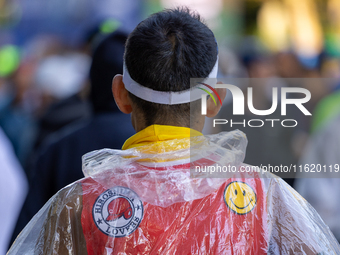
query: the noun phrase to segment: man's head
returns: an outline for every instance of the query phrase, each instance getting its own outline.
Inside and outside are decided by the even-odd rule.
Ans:
[[[128,37],[124,58],[126,68],[131,78],[142,86],[156,91],[169,92],[178,92],[190,89],[190,78],[206,78],[212,70],[217,60],[217,44],[214,36],[212,32],[201,20],[198,14],[191,13],[187,8],[167,10],[154,14],[140,23]],[[123,112],[128,113],[132,112],[132,119],[134,127],[137,131],[150,125],[155,124],[182,126],[190,127],[190,106],[197,108],[197,112],[200,113],[200,104],[199,99],[197,102],[169,105],[150,102],[139,98],[137,93],[136,95],[124,90],[125,88],[121,76],[116,76],[113,85],[113,91],[117,105]]]

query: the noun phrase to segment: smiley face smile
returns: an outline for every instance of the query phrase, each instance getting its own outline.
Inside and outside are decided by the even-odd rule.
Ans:
[[[232,198],[230,198],[230,200],[236,208],[240,209],[244,209],[248,207],[253,200],[252,198],[251,200],[246,206],[242,207],[238,207],[232,200]]]

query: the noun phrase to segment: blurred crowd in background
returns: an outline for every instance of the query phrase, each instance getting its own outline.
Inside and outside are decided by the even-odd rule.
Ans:
[[[100,72],[105,76],[105,54],[112,54],[117,64],[122,65],[122,51],[115,53],[104,48],[98,65],[91,61],[103,38],[118,32],[126,36],[143,18],[154,12],[180,5],[185,5],[200,13],[214,32],[219,45],[219,77],[252,78],[268,79],[265,85],[259,87],[254,97],[254,104],[259,108],[267,109],[271,102],[271,87],[290,86],[280,78],[310,78],[303,85],[313,94],[307,108],[314,114],[309,119],[298,115],[299,125],[296,129],[279,128],[259,129],[239,128],[247,134],[249,142],[245,163],[257,165],[264,164],[285,165],[302,163],[339,164],[340,152],[340,61],[340,1],[336,0],[146,0],[29,0],[0,0],[0,126],[2,130],[0,136],[0,254],[4,254],[10,243],[42,205],[59,189],[81,177],[81,153],[88,152],[79,150],[79,155],[72,154],[76,141],[71,134],[93,123],[97,115],[115,111],[114,121],[102,120],[88,132],[77,135],[84,139],[100,140],[94,133],[105,133],[117,140],[111,147],[119,150],[124,140],[134,133],[129,119],[119,114],[117,109],[100,105],[108,94],[113,105],[109,82],[105,83],[104,95],[98,95],[94,86],[101,83]],[[289,178],[287,182],[298,190],[319,212],[340,241],[340,218],[336,215],[340,181],[327,179],[306,180]],[[80,173],[70,176],[58,176],[58,168],[68,172],[67,165],[59,165],[63,154],[63,162],[76,161],[72,167]],[[231,116],[230,101],[223,105],[221,116]],[[99,149],[103,146],[111,146],[99,142],[83,149]],[[124,127],[125,133],[117,135],[117,126]],[[73,142],[59,142],[66,136]],[[19,213],[28,193],[27,199],[19,218]],[[54,167],[55,173],[46,175]],[[89,77],[92,70],[96,75]],[[18,217],[20,223],[15,227]]]

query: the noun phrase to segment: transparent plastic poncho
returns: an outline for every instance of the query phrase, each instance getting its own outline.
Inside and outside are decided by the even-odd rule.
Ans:
[[[175,139],[151,144],[122,151],[105,149],[86,154],[83,158],[83,170],[85,178],[67,186],[52,197],[32,219],[15,241],[7,254],[315,254],[340,254],[340,248],[333,235],[314,209],[295,191],[281,179],[269,174],[253,173],[248,175],[233,173],[226,175],[218,173],[197,172],[197,167],[218,166],[232,166],[238,169],[247,165],[243,164],[247,142],[245,135],[238,131],[208,136],[202,136],[191,139]]]

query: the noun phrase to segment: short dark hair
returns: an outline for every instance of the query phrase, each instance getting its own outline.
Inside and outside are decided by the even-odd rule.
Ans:
[[[190,78],[206,78],[213,68],[217,59],[217,44],[213,33],[203,22],[199,15],[190,11],[188,8],[182,7],[156,13],[138,24],[128,38],[124,58],[125,64],[129,72],[132,79],[143,86],[159,91],[182,91],[190,88]],[[131,100],[140,108],[143,113],[147,126],[153,124],[166,124],[179,122],[183,123],[183,117],[189,120],[190,110],[190,103],[175,105],[164,105],[145,101],[135,96],[130,93]]]

